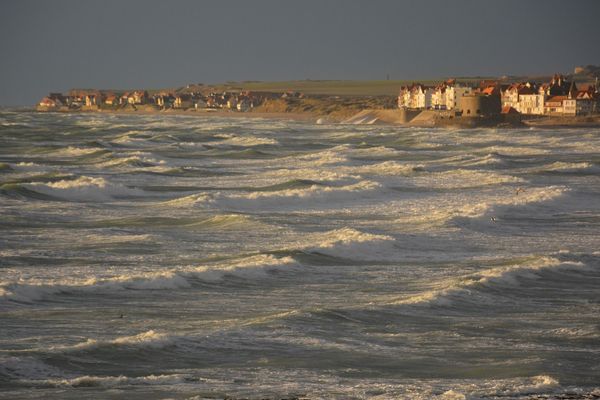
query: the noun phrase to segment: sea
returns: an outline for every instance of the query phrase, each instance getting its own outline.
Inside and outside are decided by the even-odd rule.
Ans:
[[[0,112],[0,399],[504,399],[600,399],[600,128],[445,129],[376,125],[351,125],[239,117],[41,113],[5,110]]]

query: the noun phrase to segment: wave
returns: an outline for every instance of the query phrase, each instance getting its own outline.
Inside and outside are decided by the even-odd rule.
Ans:
[[[96,167],[101,168],[108,168],[131,167],[143,168],[150,167],[154,167],[160,161],[150,158],[145,158],[137,156],[131,156],[127,157],[118,157],[111,160],[100,163],[95,165]]]
[[[576,162],[572,163],[566,162],[558,162],[558,161],[551,164],[544,165],[538,168],[534,168],[533,171],[541,173],[546,172],[573,173],[596,173],[600,172],[600,166],[589,162]]]
[[[34,357],[26,357],[6,356],[4,357],[0,357],[0,380],[1,382],[3,377],[9,379],[16,379],[39,380],[46,379],[50,377],[60,377],[64,376],[64,372],[57,368],[46,364]]]
[[[48,201],[57,200],[57,198],[41,193],[29,189],[23,185],[19,183],[6,183],[0,185],[0,194],[10,198],[21,199],[31,199]]]
[[[485,151],[489,153],[495,153],[499,155],[514,156],[528,156],[545,155],[552,152],[550,150],[537,147],[515,146],[491,146],[489,147],[485,147]]]
[[[421,163],[416,165],[410,164],[404,164],[393,161],[387,161],[379,163],[370,164],[353,167],[340,167],[339,171],[343,173],[354,174],[396,176],[403,176],[410,175],[416,172],[424,171],[424,167]]]
[[[220,158],[231,159],[258,159],[273,158],[273,155],[263,151],[258,150],[254,148],[248,148],[241,150],[236,150],[230,149],[230,150],[214,148],[207,151],[201,153],[200,152],[201,156],[208,157]]]
[[[484,289],[491,285],[509,288],[519,287],[521,278],[538,278],[541,271],[555,269],[581,269],[585,266],[582,262],[562,261],[553,257],[540,257],[526,262],[505,266],[495,267],[437,283],[437,288],[420,294],[402,298],[387,304],[394,305],[426,305],[449,306],[456,300],[464,300],[472,295],[471,289]],[[478,302],[483,301],[479,297]]]
[[[135,377],[117,376],[77,376],[45,363],[34,357],[13,357],[0,357],[0,380],[3,376],[6,379],[28,384],[33,384],[39,387],[109,387],[139,385],[170,385],[185,382],[190,378],[186,375],[177,374],[167,375],[152,375]],[[118,345],[117,341],[122,340],[145,340],[144,337],[158,335],[154,332],[150,331],[128,338],[120,338],[112,341],[112,345]],[[107,345],[111,345],[110,341]],[[84,344],[83,347],[88,346]]]
[[[309,209],[313,207],[328,207],[341,208],[344,202],[355,201],[360,198],[373,196],[375,191],[382,187],[379,183],[371,181],[361,181],[354,184],[337,187],[314,185],[303,188],[272,191],[259,191],[241,194],[225,195],[218,193],[209,200],[209,204],[221,208],[236,210],[271,210],[279,208],[296,208]]]
[[[210,142],[210,145],[223,145],[232,146],[249,147],[265,145],[276,145],[280,143],[277,140],[270,138],[251,136],[242,136],[230,134],[218,134],[213,137],[225,139],[221,141]]]
[[[464,169],[455,169],[450,171],[439,172],[421,176],[416,182],[416,186],[431,188],[458,189],[510,183],[523,183],[526,181],[519,177],[492,172]]]
[[[560,388],[560,382],[556,379],[547,375],[537,375],[537,376],[496,380],[487,380],[483,382],[457,382],[451,386],[455,387],[440,394],[441,395],[427,397],[439,400],[458,400],[492,398],[515,399],[530,399],[538,398],[536,395],[543,395],[539,398],[550,398],[545,395],[557,392]],[[572,398],[570,396],[564,398]]]
[[[230,199],[247,199],[252,200],[270,198],[270,199],[285,198],[301,198],[310,197],[321,194],[326,194],[340,192],[349,192],[370,191],[381,187],[381,185],[375,182],[369,181],[362,181],[355,184],[339,187],[324,186],[317,184],[302,188],[296,189],[295,188],[282,190],[270,191],[259,191],[246,194],[233,195],[228,197]]]
[[[315,152],[285,157],[282,160],[288,165],[290,164],[299,167],[303,167],[305,166],[310,167],[340,164],[345,163],[349,161],[347,154],[351,148],[349,145],[340,145],[326,150]]]
[[[97,148],[85,148],[69,146],[69,147],[59,149],[51,152],[51,156],[66,157],[80,157],[104,154],[108,153],[109,151],[105,149]]]
[[[135,242],[143,242],[150,241],[155,236],[148,234],[89,234],[85,236],[85,245],[93,244],[106,245],[111,244],[115,244]]]
[[[81,176],[76,179],[70,180],[63,180],[47,183],[29,183],[21,185],[26,189],[49,197],[71,201],[76,201],[87,202],[85,201],[98,202],[109,201],[115,199],[143,195],[142,191],[125,187],[120,185],[110,183],[102,177],[97,178],[86,176]]]
[[[351,154],[352,158],[365,159],[381,159],[398,158],[407,155],[408,152],[384,146],[373,146],[375,147],[359,148],[352,149]]]
[[[328,186],[318,183],[312,184],[305,181],[297,182],[291,181],[282,185],[291,187],[279,191],[277,185],[260,188],[249,193],[225,194],[221,192],[213,193],[202,193],[190,195],[164,202],[163,205],[180,207],[195,206],[208,206],[231,210],[271,210],[280,207],[285,208],[323,206],[340,207],[340,202],[353,201],[360,197],[372,196],[372,192],[382,187],[379,183],[371,181],[361,181],[354,184],[343,186]]]
[[[150,385],[154,386],[159,385],[172,385],[184,383],[190,379],[187,375],[179,374],[173,374],[169,375],[152,375],[139,377],[117,376],[81,376],[73,378],[53,379],[31,382],[41,386],[58,387],[98,387],[107,388],[125,386],[127,387],[141,385],[145,386]]]
[[[103,293],[117,292],[127,290],[170,290],[190,288],[196,279],[207,282],[217,282],[229,275],[233,275],[247,279],[253,279],[264,277],[268,271],[279,268],[288,268],[299,265],[292,257],[276,257],[265,253],[234,260],[224,261],[219,264],[208,265],[196,267],[123,275],[106,278],[99,278],[59,280],[51,282],[36,280],[9,282],[0,283],[0,299],[11,302],[24,303],[31,303],[62,294]]]
[[[392,236],[374,234],[362,232],[351,228],[343,228],[326,232],[309,235],[304,242],[295,243],[296,249],[310,253],[323,254],[343,259],[367,261],[376,260],[397,259],[398,255],[398,249],[394,246],[395,240]]]
[[[537,188],[522,190],[517,189],[513,192],[512,190],[501,197],[496,197],[486,200],[473,203],[469,203],[467,199],[458,206],[454,203],[446,204],[420,203],[413,208],[405,208],[406,215],[396,219],[395,222],[412,228],[425,224],[427,226],[433,224],[437,225],[452,222],[461,225],[479,222],[487,224],[492,223],[496,216],[504,214],[505,210],[514,207],[526,207],[559,199],[570,190],[566,187],[560,186],[552,186],[544,188]]]
[[[350,182],[361,178],[357,175],[353,175],[346,170],[346,172],[341,172],[340,168],[336,169],[326,168],[322,169],[318,168],[308,168],[300,167],[298,168],[279,168],[275,170],[263,172],[256,177],[258,178],[272,180],[294,180],[313,181],[319,183],[325,183],[330,184],[337,183],[341,184]]]
[[[322,183],[314,180],[306,179],[292,179],[285,182],[262,187],[257,188],[253,188],[253,191],[273,192],[294,189],[298,189],[309,188],[317,186],[326,186]]]
[[[13,168],[9,165],[11,164],[0,162],[0,173],[11,172],[13,171]]]
[[[55,352],[64,353],[66,352],[91,350],[108,347],[134,347],[137,349],[143,348],[158,349],[170,346],[176,343],[176,338],[167,334],[151,330],[130,336],[118,337],[114,339],[105,341],[94,339],[87,339],[86,341],[72,345],[62,346],[52,346],[41,350],[45,352]]]

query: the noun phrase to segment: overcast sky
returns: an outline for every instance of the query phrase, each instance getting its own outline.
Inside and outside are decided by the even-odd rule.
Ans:
[[[231,80],[369,79],[417,79],[472,75],[494,75],[569,72],[579,64],[600,64],[600,0],[455,0],[451,1],[349,0],[223,0],[201,1],[147,0],[55,1],[3,0],[0,4],[0,105],[26,105],[35,103],[50,91],[66,91],[73,87],[116,88],[154,88],[179,86],[194,82],[213,83]]]

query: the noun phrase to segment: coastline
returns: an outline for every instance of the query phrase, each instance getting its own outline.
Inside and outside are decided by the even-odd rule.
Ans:
[[[600,115],[588,116],[547,116],[517,121],[506,121],[502,119],[472,118],[441,119],[430,111],[422,112],[421,118],[415,118],[409,121],[403,119],[399,109],[365,109],[348,118],[341,118],[329,115],[323,115],[308,111],[299,112],[251,111],[243,112],[227,110],[191,110],[175,109],[159,110],[140,107],[136,110],[132,109],[86,109],[74,110],[70,109],[42,110],[34,108],[29,110],[36,112],[45,113],[94,114],[125,115],[177,115],[195,117],[247,118],[285,120],[303,122],[344,124],[353,125],[380,125],[441,128],[456,128],[471,129],[487,127],[494,128],[541,128],[548,129],[581,128],[589,128],[600,127]]]
[[[143,115],[177,115],[197,117],[212,117],[235,118],[253,118],[276,119],[280,119],[298,121],[315,121],[321,117],[316,114],[307,112],[303,113],[291,112],[242,112],[219,110],[203,111],[167,109],[169,110],[153,110],[143,109],[133,110],[129,109],[113,110],[102,109],[94,110],[52,110],[44,111],[32,109],[30,110],[34,112],[45,113],[84,114]]]

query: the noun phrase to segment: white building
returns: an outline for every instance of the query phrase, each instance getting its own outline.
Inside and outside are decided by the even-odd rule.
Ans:
[[[519,95],[518,106],[516,110],[523,114],[541,115],[544,114],[544,102],[545,97],[543,94],[535,93],[529,94],[523,94]]]
[[[432,96],[434,92],[434,89],[420,84],[415,84],[406,87],[402,87],[398,99],[398,105],[400,108],[419,109],[429,109],[432,105]]]
[[[456,109],[458,107],[460,98],[466,95],[473,93],[473,88],[465,86],[460,86],[455,84],[447,87],[445,92],[445,96],[446,108],[448,110]]]

